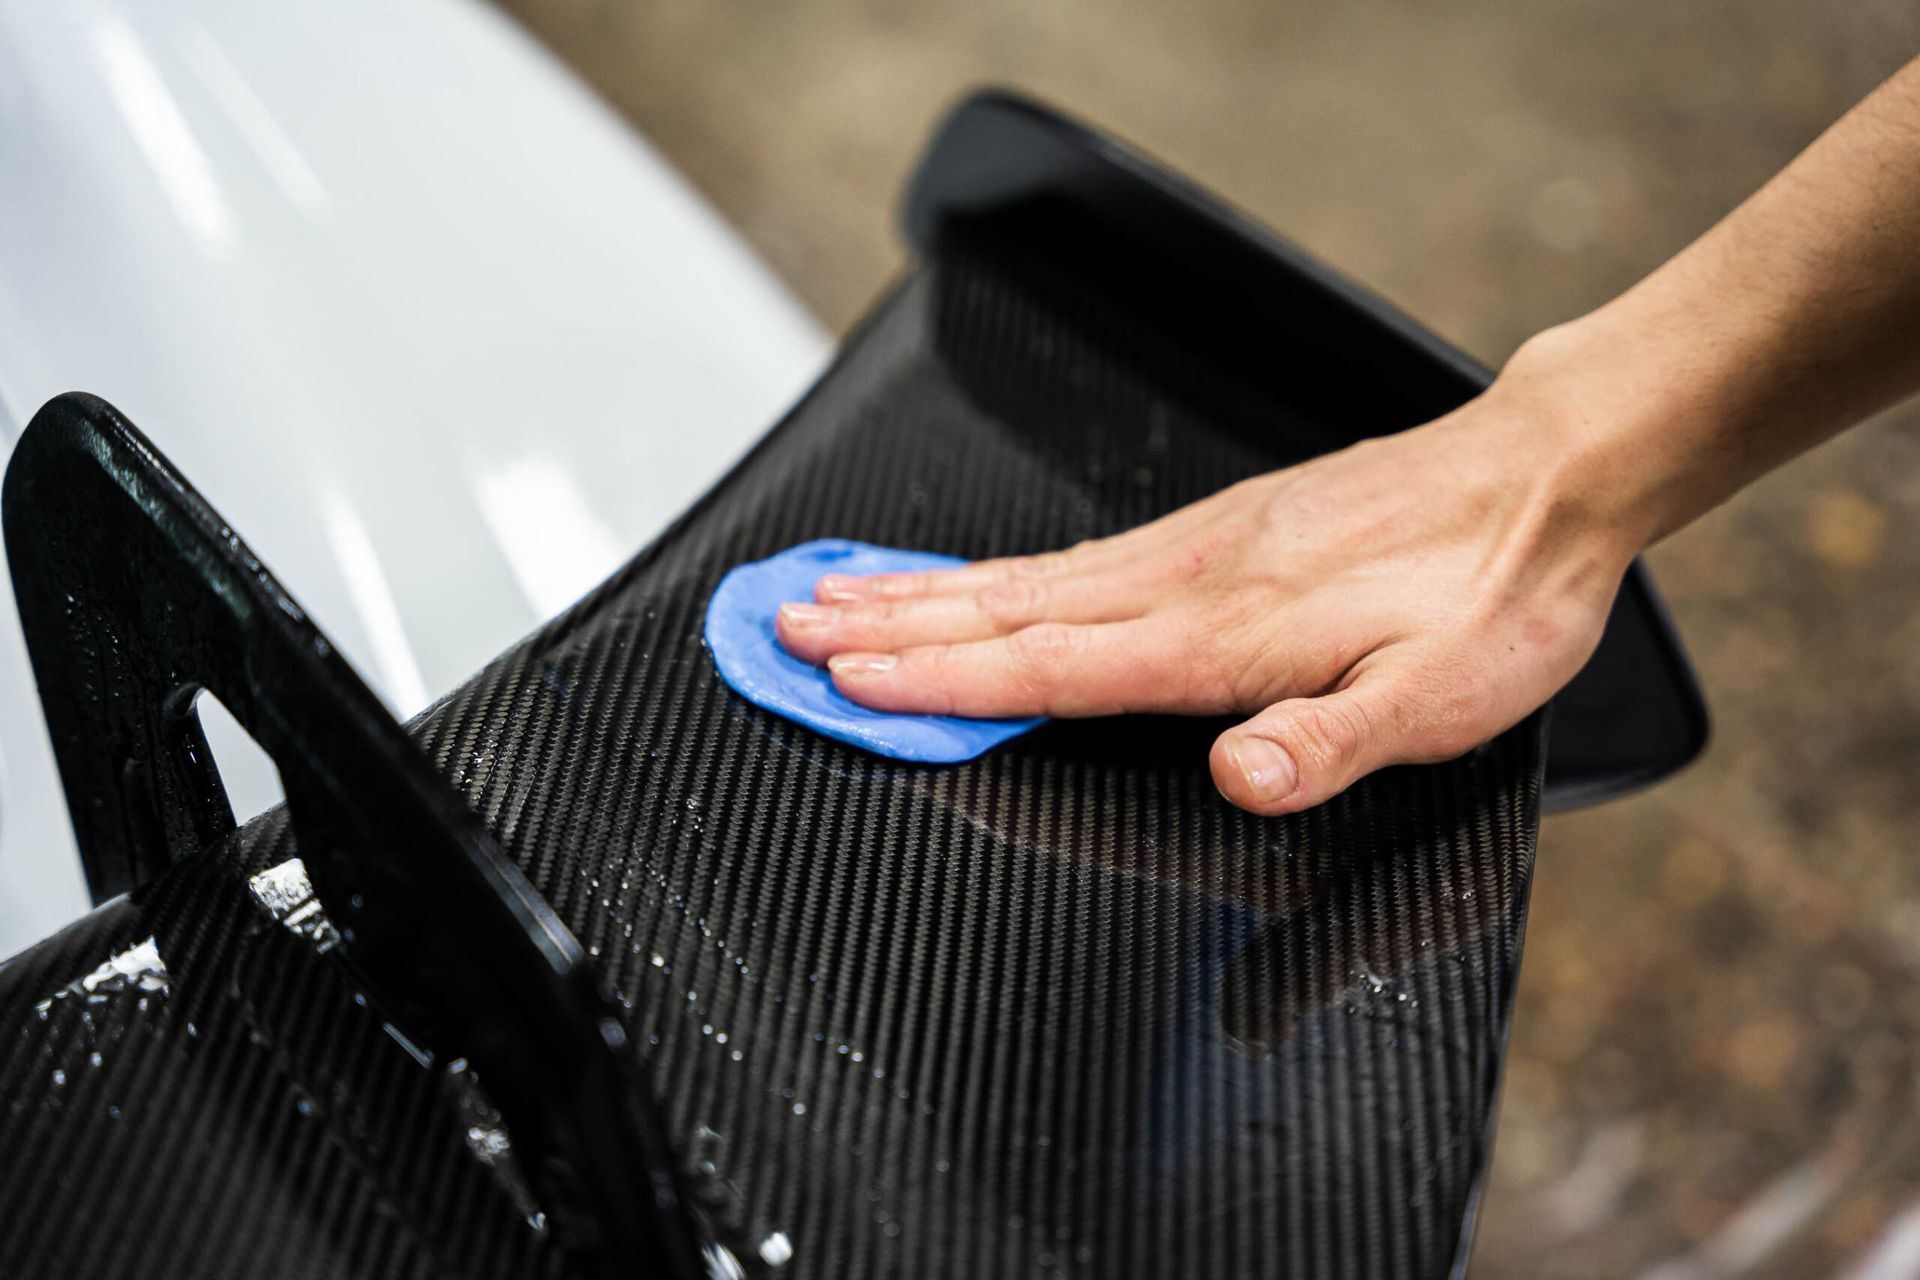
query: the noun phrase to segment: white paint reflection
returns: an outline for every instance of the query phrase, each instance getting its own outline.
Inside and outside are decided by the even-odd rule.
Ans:
[[[158,179],[179,220],[195,238],[211,249],[222,249],[230,239],[232,221],[209,160],[159,70],[133,29],[120,16],[102,11],[94,24],[94,41],[103,66],[108,94]]]
[[[339,492],[329,490],[322,497],[323,520],[351,601],[367,634],[384,691],[400,717],[404,720],[428,705],[426,684],[373,540],[351,501]]]
[[[197,77],[291,204],[310,219],[321,220],[328,215],[332,202],[324,185],[298,147],[223,48],[203,29],[194,27],[181,40],[181,50]]]
[[[523,594],[541,619],[549,618],[571,605],[621,565],[626,554],[620,539],[594,515],[589,500],[562,465],[548,457],[529,456],[477,470],[473,486],[482,516],[490,527]]]

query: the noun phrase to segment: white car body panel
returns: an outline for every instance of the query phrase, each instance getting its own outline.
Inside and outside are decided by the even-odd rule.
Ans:
[[[353,0],[265,5],[237,0],[0,0],[0,442],[10,443],[45,399],[76,388],[105,396],[147,433],[236,527],[400,716],[410,715],[599,580],[704,489],[818,372],[829,349],[820,327],[670,168],[515,26],[474,0]],[[85,892],[15,613],[0,608],[0,957],[28,944],[86,908]],[[237,749],[230,725],[213,742],[243,817],[275,798],[271,769]]]

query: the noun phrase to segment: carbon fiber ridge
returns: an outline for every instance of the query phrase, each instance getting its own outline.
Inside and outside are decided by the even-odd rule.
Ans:
[[[1537,827],[1543,722],[1537,717],[1451,765],[1388,771],[1307,815],[1255,820],[1218,800],[1203,767],[1214,724],[1146,719],[1052,725],[978,762],[944,770],[888,763],[816,737],[728,695],[699,642],[701,609],[725,569],[814,537],[838,536],[980,557],[1040,549],[1118,530],[1326,446],[1339,430],[1224,378],[1080,275],[956,241],[908,276],[794,413],[710,495],[614,579],[421,718],[415,734],[598,961],[647,1044],[674,1140],[733,1241],[795,1275],[1440,1276],[1453,1264],[1485,1160]],[[0,969],[0,1275],[527,1275],[565,1271],[510,1171],[448,1063],[418,1064],[311,943],[275,922],[244,881],[293,854],[282,821],[271,814],[243,828],[219,859],[183,868]],[[166,990],[55,995],[146,936],[166,963]]]

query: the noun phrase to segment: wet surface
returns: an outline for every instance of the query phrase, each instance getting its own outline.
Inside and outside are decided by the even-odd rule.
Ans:
[[[0,1184],[10,1211],[0,1219],[0,1275],[95,1277],[543,1275],[555,1270],[515,1197],[517,1186],[501,1152],[473,1151],[472,1129],[487,1123],[476,1087],[398,1042],[331,956],[338,940],[311,927],[316,903],[293,887],[305,878],[289,867],[281,814],[254,824],[231,848],[184,867],[133,899],[117,900],[1,967]]]
[[[832,325],[864,311],[898,260],[892,201],[926,131],[948,100],[983,78],[1019,84],[1134,138],[1494,364],[1528,333],[1601,302],[1697,234],[1918,47],[1920,17],[1909,3],[1572,3],[1155,4],[726,6],[598,0],[514,0],[508,6],[573,62],[731,217]],[[1546,826],[1492,1188],[1482,1221],[1477,1276],[1894,1276],[1871,1266],[1920,1234],[1920,1148],[1910,1122],[1920,1019],[1920,660],[1920,415],[1906,409],[1817,453],[1656,550],[1651,560],[1699,665],[1717,720],[1717,741],[1694,771],[1648,795]]]
[[[692,1194],[727,1252],[808,1276],[1300,1274],[1331,1278],[1444,1276],[1482,1175],[1534,854],[1544,722],[1535,717],[1459,761],[1383,773],[1311,813],[1259,820],[1220,801],[1198,746],[1207,724],[1153,719],[1048,724],[979,759],[940,769],[883,760],[818,736],[731,694],[701,640],[706,601],[732,566],[831,532],[884,544],[946,546],[974,558],[1122,528],[1304,453],[1321,434],[1294,382],[1225,410],[1211,369],[1111,335],[1118,296],[1065,265],[958,236],[889,298],[856,346],[720,490],[595,594],[492,664],[411,726],[415,738],[581,942],[647,1063]],[[400,929],[451,902],[372,883],[328,922],[278,810],[0,971],[0,1203],[31,1202],[0,1224],[0,1273],[25,1265],[82,1277],[127,1274],[127,1252],[145,1247],[158,1276],[416,1274],[547,1274],[565,1263],[516,1153],[538,1148],[457,1051],[399,1023],[348,979],[358,917]],[[165,992],[164,1008],[117,1003],[107,1024],[63,996],[47,1021],[37,1004],[98,974],[122,1003]],[[129,1228],[113,1237],[92,1229],[104,1213]],[[369,856],[417,856],[401,838]],[[471,957],[422,951],[422,967]]]

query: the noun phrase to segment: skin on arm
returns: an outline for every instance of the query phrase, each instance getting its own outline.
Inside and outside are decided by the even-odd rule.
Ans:
[[[813,605],[787,605],[777,621],[782,644],[800,657],[828,664],[842,693],[874,709],[980,716],[1239,713],[1250,717],[1218,738],[1209,761],[1218,788],[1232,802],[1265,815],[1306,809],[1384,765],[1449,760],[1508,728],[1547,700],[1586,663],[1632,556],[1803,450],[1920,388],[1920,61],[1899,71],[1730,216],[1615,301],[1526,342],[1482,396],[1433,423],[1242,483],[1139,529],[1061,551],[922,574],[821,578]]]

